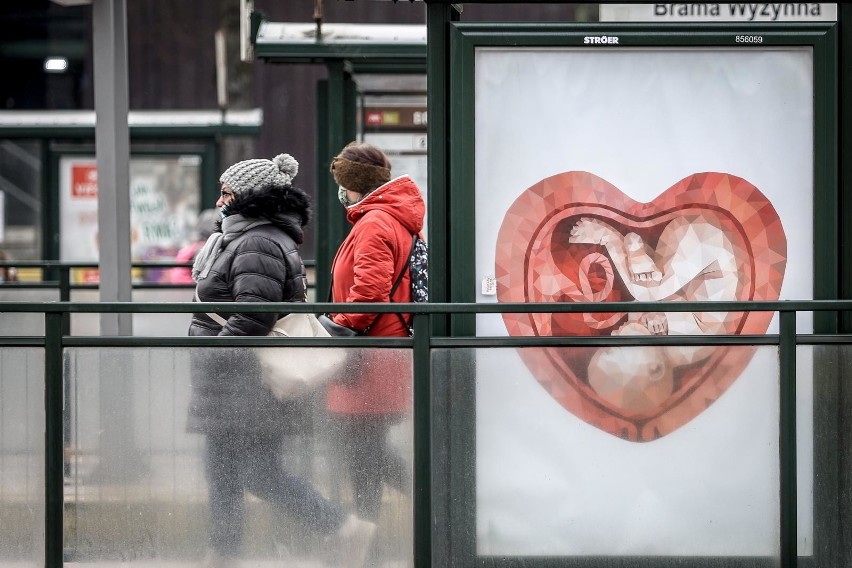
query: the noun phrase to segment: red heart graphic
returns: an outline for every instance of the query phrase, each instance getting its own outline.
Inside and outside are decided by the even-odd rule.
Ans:
[[[731,300],[778,300],[786,264],[786,238],[775,208],[756,187],[739,177],[723,173],[696,173],[682,180],[649,203],[637,203],[608,182],[588,172],[567,172],[544,179],[523,192],[507,211],[498,234],[496,256],[497,299],[502,302],[572,302]],[[518,351],[538,381],[563,407],[588,423],[621,438],[644,443],[665,436],[696,417],[720,397],[739,376],[754,354],[753,347],[690,347],[644,346],[628,347],[523,348]],[[673,313],[656,314],[503,314],[509,335],[528,336],[675,334],[764,334],[772,317],[772,312]]]

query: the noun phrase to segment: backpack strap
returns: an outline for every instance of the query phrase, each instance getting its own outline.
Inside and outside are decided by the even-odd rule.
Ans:
[[[389,294],[389,302],[393,304],[393,296],[400,284],[410,264],[411,257],[415,250],[417,238],[417,234],[412,234],[412,244],[403,266],[395,280]],[[396,315],[407,331],[410,337],[413,335],[413,330],[401,313],[396,313]],[[377,314],[369,326],[366,327],[363,332],[366,335],[376,322],[383,314]]]
[[[216,323],[223,327],[227,324],[227,320],[219,315],[215,313],[209,312],[205,312],[206,315]],[[195,302],[201,302],[196,287],[195,292]]]

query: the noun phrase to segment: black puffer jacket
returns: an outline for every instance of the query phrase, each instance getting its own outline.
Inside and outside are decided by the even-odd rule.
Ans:
[[[247,217],[260,217],[258,209],[273,212],[267,217],[272,223],[252,228],[239,235],[219,252],[207,277],[198,282],[197,289],[199,300],[207,302],[300,302],[305,300],[306,286],[305,269],[298,249],[303,237],[302,226],[308,222],[310,214],[308,198],[302,191],[290,187],[282,196],[281,188],[264,192],[253,192],[250,198],[239,196],[228,205],[229,214],[241,214]],[[259,364],[251,348],[229,347],[201,347],[192,349],[192,390],[187,428],[194,432],[231,431],[251,432],[256,435],[277,435],[292,429],[301,416],[295,403],[280,403],[262,383]],[[203,313],[195,313],[188,330],[190,336],[265,336],[281,314],[219,314],[228,321],[223,327]]]

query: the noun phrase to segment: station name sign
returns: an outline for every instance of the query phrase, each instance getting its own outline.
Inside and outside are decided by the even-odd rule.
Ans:
[[[656,4],[620,4],[600,5],[600,21],[683,22],[790,22],[837,21],[837,9],[835,3],[658,3]]]

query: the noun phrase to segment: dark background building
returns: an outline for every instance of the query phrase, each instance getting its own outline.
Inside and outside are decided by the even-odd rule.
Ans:
[[[254,157],[270,157],[283,151],[293,154],[301,164],[298,184],[311,194],[315,193],[316,149],[316,83],[327,75],[323,65],[297,64],[278,65],[257,61],[242,63],[238,55],[240,0],[150,0],[126,2],[127,18],[129,106],[131,111],[185,111],[218,109],[217,74],[214,37],[218,29],[226,31],[228,109],[262,109],[263,119],[258,134],[246,136],[223,135],[216,138],[216,171],[233,161]],[[16,0],[0,3],[0,70],[4,79],[0,83],[0,111],[61,111],[94,109],[92,6],[85,0]],[[426,25],[426,4],[422,2],[379,0],[255,0],[254,9],[270,21],[309,23],[320,17],[323,23],[386,23]],[[32,162],[42,160],[43,151],[24,142],[0,152],[0,185],[9,182],[5,207],[6,225],[52,223],[32,203],[45,201],[35,188],[46,184],[29,178],[47,176],[47,163],[36,169],[18,166],[17,159],[25,158]],[[597,17],[595,7],[567,4],[464,5],[462,19],[569,21]],[[50,249],[24,237],[5,243],[16,259],[37,258]],[[44,65],[48,57],[62,57],[68,61],[64,72],[46,72]],[[309,236],[304,256],[314,257],[313,239]],[[167,141],[149,137],[145,143],[149,149]],[[87,142],[70,138],[62,142],[71,144]],[[203,197],[200,208],[213,206]]]

